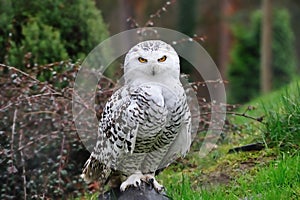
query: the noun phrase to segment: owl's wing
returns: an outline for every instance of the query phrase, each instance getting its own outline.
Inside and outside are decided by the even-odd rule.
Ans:
[[[109,101],[106,103],[99,126],[97,143],[94,150],[96,155],[99,156],[99,160],[106,162],[106,156],[110,156],[110,159],[117,160],[118,155],[124,152],[126,153],[131,152],[132,154],[134,148],[136,135],[139,123],[139,117],[135,111],[140,109],[137,104],[132,98],[131,94],[128,87],[124,86],[114,93]],[[108,154],[105,151],[110,150]],[[143,114],[140,111],[139,114]]]
[[[188,151],[189,151],[192,140],[191,131],[191,124],[192,126],[191,119],[191,114],[187,104],[184,104],[184,109],[183,109],[185,113],[183,117],[183,122],[181,126],[178,130],[178,134],[171,146],[169,148],[167,152],[161,162],[158,168],[158,169],[162,169],[166,167],[170,164],[176,159],[181,156],[185,156]]]
[[[135,112],[141,110],[136,103],[132,99],[128,88],[124,86],[115,92],[107,103],[103,111],[101,120],[99,126],[97,141],[93,151],[90,157],[85,164],[82,176],[89,183],[91,180],[104,179],[108,176],[111,168],[116,169],[124,154],[133,152],[139,123],[139,119],[143,117]]]

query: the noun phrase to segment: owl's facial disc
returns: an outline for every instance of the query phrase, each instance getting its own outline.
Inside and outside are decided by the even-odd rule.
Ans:
[[[128,82],[137,80],[138,81],[144,79],[146,80],[154,78],[155,81],[164,81],[164,77],[170,77],[178,80],[180,75],[180,71],[179,58],[175,50],[168,44],[162,41],[158,40],[151,40],[147,41],[144,41],[136,45],[130,49],[125,58],[124,65],[124,70],[125,78]]]
[[[150,75],[154,76],[160,72],[160,68],[163,67],[162,64],[166,61],[167,57],[166,55],[160,56],[158,57],[152,54],[147,55],[143,54],[141,54],[137,56],[136,59],[139,63],[141,66],[139,67],[145,67]]]

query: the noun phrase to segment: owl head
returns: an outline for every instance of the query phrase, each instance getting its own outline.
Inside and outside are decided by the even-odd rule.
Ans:
[[[180,72],[179,58],[178,55],[172,46],[160,40],[150,40],[139,43],[130,49],[125,58],[124,67],[124,74],[125,82],[129,83],[135,80],[144,80],[153,81],[171,78],[174,79],[179,80]]]

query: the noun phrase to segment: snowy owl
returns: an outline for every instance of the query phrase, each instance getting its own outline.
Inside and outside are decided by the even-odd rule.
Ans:
[[[180,156],[184,156],[190,148],[191,142],[191,114],[184,89],[180,81],[180,69],[179,58],[175,50],[168,44],[159,40],[149,40],[139,43],[130,49],[125,58],[124,67],[124,76],[125,84],[115,92],[105,106],[99,125],[96,144],[90,157],[86,162],[81,176],[88,182],[95,180],[99,181],[104,185],[112,174],[117,172],[127,178],[121,181],[120,191],[125,191],[128,186],[139,187],[142,181],[152,184],[159,193],[164,187],[158,183],[154,177],[156,171],[167,166],[173,161]]]

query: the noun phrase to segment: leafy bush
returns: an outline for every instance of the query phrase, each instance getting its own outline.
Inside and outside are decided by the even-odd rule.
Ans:
[[[248,101],[259,94],[260,85],[259,81],[260,67],[260,46],[261,24],[262,15],[260,11],[256,11],[252,16],[250,28],[245,26],[237,25],[233,27],[233,31],[236,41],[231,53],[231,62],[229,67],[230,93],[230,101],[240,103]],[[290,81],[294,74],[296,65],[294,47],[294,38],[290,23],[290,17],[288,12],[283,9],[275,9],[273,17],[273,26],[272,56],[273,88],[275,89],[282,86]]]
[[[75,60],[84,58],[95,46],[108,37],[108,33],[107,28],[102,19],[101,13],[95,6],[93,1],[77,0],[73,1],[67,0],[56,0],[52,1],[48,0],[41,2],[32,0],[28,1],[0,1],[0,8],[1,13],[0,24],[0,62],[12,65],[25,70],[26,60],[31,52],[31,61],[38,65],[46,64],[51,62],[68,58]]]
[[[23,26],[22,30],[22,34],[24,37],[21,42],[19,46],[15,41],[11,41],[11,48],[8,55],[9,64],[13,66],[23,66],[24,64],[28,67],[33,66],[37,63],[44,64],[51,62],[54,62],[58,60],[64,60],[69,57],[60,37],[60,34],[58,30],[54,30],[53,27],[46,25],[41,23],[35,19],[29,19],[26,25]]]

